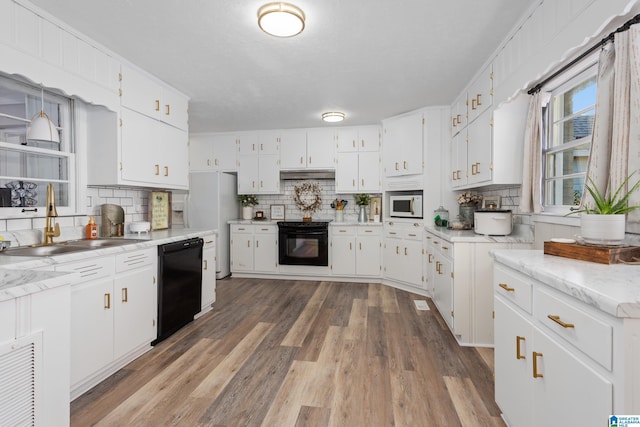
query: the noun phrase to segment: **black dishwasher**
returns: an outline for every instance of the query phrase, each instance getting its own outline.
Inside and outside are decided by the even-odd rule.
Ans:
[[[158,318],[157,339],[151,344],[153,345],[165,339],[194,319],[194,315],[200,311],[201,305],[202,283],[202,260],[203,238],[195,238],[158,246],[159,255],[158,264]]]

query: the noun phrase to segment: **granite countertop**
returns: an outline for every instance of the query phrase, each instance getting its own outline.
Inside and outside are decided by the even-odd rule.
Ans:
[[[6,255],[7,252],[0,254],[0,301],[7,300],[34,293],[47,289],[72,283],[75,274],[51,271],[56,265],[85,259],[91,257],[116,254],[133,250],[142,249],[190,238],[200,237],[209,234],[215,234],[218,230],[206,229],[168,229],[139,234],[128,234],[122,239],[135,239],[132,244],[112,247],[93,249],[52,256],[40,257],[30,257]]]
[[[449,242],[458,243],[526,243],[532,244],[534,240],[533,232],[531,226],[525,225],[514,225],[512,234],[505,236],[492,236],[477,234],[472,230],[455,230],[444,227],[440,227],[433,225],[426,225],[425,230]]]
[[[640,283],[639,278],[640,266],[634,265],[617,264],[607,265],[577,260],[544,254],[542,250],[495,250],[490,252],[496,261],[525,274],[545,284],[613,316],[620,317],[640,318]]]

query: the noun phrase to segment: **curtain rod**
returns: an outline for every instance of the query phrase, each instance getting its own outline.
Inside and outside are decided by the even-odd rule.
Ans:
[[[629,30],[630,27],[635,24],[640,23],[640,14],[638,14],[621,26],[612,32],[606,37],[573,60],[540,82],[526,92],[530,95],[540,91],[544,85],[577,63],[596,50],[600,48],[610,41],[613,41],[615,34]]]

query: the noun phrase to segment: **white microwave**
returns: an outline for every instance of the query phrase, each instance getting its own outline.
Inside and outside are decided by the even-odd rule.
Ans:
[[[390,197],[390,217],[411,218],[423,218],[422,203],[422,195],[395,195]]]

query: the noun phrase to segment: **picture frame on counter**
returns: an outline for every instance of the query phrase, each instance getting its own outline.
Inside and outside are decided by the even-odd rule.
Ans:
[[[148,213],[151,230],[156,230],[167,229],[171,227],[171,193],[169,192],[152,191],[149,196],[149,208]]]
[[[271,220],[285,220],[285,205],[283,204],[278,204],[276,205],[270,205],[270,216]]]
[[[501,198],[498,194],[497,196],[484,196],[482,202],[482,209],[500,209],[501,207]]]

